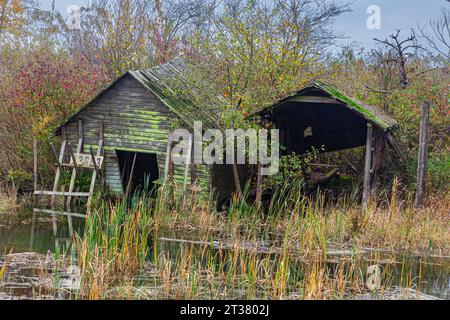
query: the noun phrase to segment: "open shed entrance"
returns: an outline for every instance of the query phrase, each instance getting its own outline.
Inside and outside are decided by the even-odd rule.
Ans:
[[[116,150],[119,163],[122,184],[125,196],[133,193],[138,190],[144,190],[148,186],[147,191],[152,191],[154,188],[154,182],[159,179],[159,171],[157,163],[157,158],[156,154],[148,153],[142,153]],[[148,180],[148,185],[145,184]]]
[[[288,154],[292,152],[299,154],[304,154],[313,148],[325,152],[329,152],[347,149],[365,145],[367,130],[367,122],[352,111],[337,102],[333,104],[327,101],[324,103],[305,103],[293,101],[284,104],[277,109],[273,114],[271,119],[280,131],[280,143],[285,146]]]
[[[373,177],[382,164],[386,143],[393,145],[391,132],[397,125],[396,121],[376,108],[365,104],[347,96],[331,85],[320,82],[315,82],[292,95],[256,113],[262,120],[272,123],[275,128],[279,129],[280,137],[280,144],[284,147],[281,154],[286,155],[296,154],[302,156],[314,150],[314,153],[328,153],[365,146],[365,156],[360,163],[364,162],[363,177],[363,201],[367,202],[370,192]],[[317,185],[326,184],[339,175],[343,164],[336,165],[331,163],[309,163],[305,160],[301,165],[301,172],[307,183],[307,189],[313,191]],[[355,166],[351,166],[354,171],[358,171]]]

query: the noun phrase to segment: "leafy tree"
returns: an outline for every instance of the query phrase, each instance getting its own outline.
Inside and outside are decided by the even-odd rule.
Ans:
[[[32,165],[31,147],[33,135],[37,135],[41,141],[49,141],[53,129],[65,120],[96,93],[105,82],[105,76],[102,69],[94,65],[90,65],[84,56],[71,56],[63,51],[56,52],[44,47],[28,52],[24,52],[15,56],[20,62],[13,73],[9,75],[8,81],[1,83],[3,92],[0,112],[3,116],[0,125],[0,159],[5,160],[4,165],[8,170],[23,168],[31,171]],[[1,56],[2,66],[9,57]]]
[[[199,64],[202,75],[193,75],[197,87],[202,88],[199,92],[208,92],[202,105],[206,104],[210,95],[226,97],[222,115],[226,127],[244,127],[248,124],[244,119],[252,112],[263,106],[296,90],[308,82],[326,73],[321,64],[321,51],[332,43],[337,37],[329,27],[334,18],[348,9],[347,5],[340,2],[332,2],[325,5],[318,1],[300,1],[296,0],[267,2],[266,1],[228,0],[214,12],[210,19],[209,29],[197,32],[192,41],[191,55]],[[242,196],[236,162],[233,169],[236,191]],[[214,74],[214,84],[205,79]]]

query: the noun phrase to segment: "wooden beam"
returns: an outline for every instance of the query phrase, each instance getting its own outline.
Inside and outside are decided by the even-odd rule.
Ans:
[[[121,171],[121,180],[120,178],[123,194],[125,194],[126,190],[125,191],[124,188],[126,189],[125,178],[126,171],[128,170],[128,166],[129,154],[131,153],[127,152],[124,156],[125,159],[124,159],[122,168],[121,169],[119,164],[119,168]]]
[[[188,154],[186,155],[185,164],[184,184],[183,190],[185,191],[187,190],[188,176],[191,163],[192,159],[192,155],[193,139],[193,135],[191,134],[189,135],[188,148]]]
[[[345,105],[345,104],[339,101],[329,97],[315,96],[297,96],[293,98],[288,101],[291,101],[303,103],[308,103],[327,104],[336,104]]]
[[[387,132],[386,135],[387,140],[388,144],[394,151],[400,159],[402,163],[406,163],[406,158],[403,152],[402,152],[398,143],[391,132]]]
[[[125,195],[125,199],[128,198],[129,192],[130,192],[131,184],[134,172],[137,157],[137,153],[134,153],[134,155],[131,169],[128,181]]]
[[[77,161],[76,158],[71,148],[71,145],[69,141],[68,145],[69,155],[70,155],[73,162],[73,171],[76,173],[78,169],[77,164],[76,165]]]
[[[87,197],[91,194],[87,193],[79,192],[68,192],[50,191],[36,191],[35,190],[34,195],[39,195],[58,196],[62,196],[81,197]]]
[[[55,164],[58,168],[63,169],[61,168],[62,166],[62,161],[60,161],[60,156],[59,156],[53,143],[50,143],[50,145],[56,160]]]
[[[95,172],[96,172],[99,177],[101,176],[99,169],[96,162],[96,157],[93,150],[92,145],[90,148],[90,154],[92,158]]]
[[[427,163],[428,165],[428,135],[429,131],[430,111],[430,102],[425,102],[422,107],[422,112],[420,126],[419,148],[418,161],[417,180],[417,184],[415,200],[415,207],[419,207],[423,205],[424,200],[426,193]]]
[[[364,177],[363,196],[363,205],[366,209],[370,196],[371,188],[372,163],[373,147],[373,139],[374,129],[372,124],[368,122],[367,127],[366,152],[365,157]]]
[[[56,215],[60,215],[74,217],[86,219],[86,215],[84,215],[76,213],[67,212],[54,210],[38,209],[33,209],[33,212],[36,213],[47,214]]]

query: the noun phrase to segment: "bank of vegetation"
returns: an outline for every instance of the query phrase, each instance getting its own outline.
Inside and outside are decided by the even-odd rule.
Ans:
[[[193,81],[203,86],[202,92],[226,97],[221,116],[227,124],[245,128],[248,115],[316,79],[327,81],[364,102],[378,107],[393,116],[400,123],[396,135],[402,156],[386,159],[383,170],[375,181],[374,196],[364,210],[360,205],[360,191],[357,187],[362,150],[340,152],[338,156],[324,155],[321,160],[331,163],[338,160],[346,164],[340,190],[321,190],[307,197],[303,196],[294,177],[281,175],[268,183],[279,187],[263,208],[257,207],[244,191],[219,212],[207,196],[201,197],[194,191],[178,197],[162,188],[155,199],[138,193],[129,201],[98,202],[92,215],[87,219],[85,233],[78,238],[79,263],[83,272],[83,295],[90,298],[121,297],[160,298],[220,298],[224,297],[267,298],[344,298],[365,290],[355,257],[339,261],[331,276],[328,263],[330,246],[337,245],[357,251],[376,248],[413,254],[449,256],[450,250],[450,198],[448,187],[450,179],[449,106],[449,51],[447,38],[449,10],[444,8],[439,19],[424,26],[414,26],[414,32],[392,30],[392,36],[374,41],[375,49],[370,50],[351,45],[337,52],[330,50],[343,36],[333,31],[333,21],[351,8],[345,1],[247,1],[242,0],[210,1],[186,1],[96,0],[82,13],[81,30],[69,30],[59,12],[43,10],[34,0],[8,0],[0,2],[0,159],[0,212],[12,212],[17,200],[33,190],[32,138],[36,135],[39,141],[39,185],[50,186],[54,175],[54,156],[49,143],[57,142],[52,131],[94,96],[108,83],[127,70],[145,69],[167,61],[182,53],[198,63],[207,74],[214,74],[216,83],[205,82],[202,74],[192,74]],[[431,104],[427,196],[423,206],[415,208],[413,204],[416,182],[420,113],[424,101]],[[199,233],[200,248],[189,246],[173,259],[148,244],[149,239],[168,229]],[[132,285],[144,272],[155,290],[136,292]],[[258,251],[261,236],[275,240],[265,255]],[[289,267],[301,258],[308,267],[292,273]],[[206,250],[214,241],[227,247]],[[198,96],[200,102],[209,97]]]

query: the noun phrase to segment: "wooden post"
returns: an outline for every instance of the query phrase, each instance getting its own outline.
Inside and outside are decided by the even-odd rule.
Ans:
[[[83,152],[84,137],[83,126],[83,121],[81,118],[78,122],[78,136],[79,140],[78,141],[79,143],[77,147],[79,151],[79,153]]]
[[[57,192],[58,190],[59,181],[62,169],[61,163],[62,164],[64,160],[64,159],[66,144],[66,131],[64,127],[63,126],[61,133],[61,137],[62,141],[60,153],[58,160],[57,158],[58,164],[56,171],[53,189],[53,192]],[[56,215],[52,213],[53,228],[54,234],[56,237],[57,233],[57,226]],[[55,195],[52,195],[51,202],[51,209],[54,210],[56,197]]]
[[[183,189],[185,193],[187,190],[188,178],[189,170],[191,167],[192,155],[193,139],[193,135],[191,134],[189,135],[188,148],[188,153],[186,156],[185,168],[184,185]]]
[[[69,149],[72,159],[74,163],[74,167],[72,170],[72,174],[70,183],[69,188],[69,193],[72,193],[74,189],[77,173],[77,169],[76,160],[70,145],[69,144]],[[83,123],[81,119],[78,122],[78,143],[76,151],[77,153],[81,153],[83,149],[83,144],[84,140],[83,133]],[[68,219],[69,231],[72,237],[73,234],[73,224],[72,217],[68,215]],[[66,203],[67,211],[71,213],[71,209],[72,197],[69,195],[67,198]]]
[[[374,129],[372,124],[368,122],[367,127],[367,132],[366,149],[365,162],[364,175],[363,198],[363,206],[367,208],[368,201],[370,196],[371,188],[372,161],[373,149],[373,137]]]
[[[34,191],[37,191],[38,187],[38,153],[37,138],[38,137],[34,136],[33,141],[33,163],[34,167],[33,172],[33,179]],[[34,200],[36,204],[36,202],[37,198],[35,195]]]
[[[259,210],[261,208],[262,194],[262,184],[263,180],[262,173],[262,168],[261,163],[262,162],[258,161],[257,168],[257,180],[256,199],[256,204]]]
[[[415,199],[415,207],[419,207],[423,205],[424,198],[426,193],[426,178],[427,174],[428,152],[428,139],[430,111],[430,102],[425,102],[422,107],[422,112],[420,126],[419,148],[418,161],[417,184],[416,194]]]
[[[70,142],[68,142],[67,145],[70,157],[72,159],[73,163],[73,169],[76,173],[78,169],[77,162],[75,155],[72,150]]]
[[[75,167],[72,170],[72,174],[70,183],[69,188],[69,193],[73,192],[75,184],[77,172],[76,164],[76,160],[70,147],[69,148]],[[76,151],[77,153],[81,153],[83,149],[83,139],[84,141],[83,134],[83,123],[80,119],[78,123],[79,127],[79,136],[78,143]],[[71,207],[72,197],[68,196],[66,204],[67,208],[69,212],[71,211]]]
[[[134,153],[134,155],[131,169],[128,181],[125,195],[125,199],[127,199],[130,191],[132,180],[134,172],[137,157],[137,153]]]
[[[383,165],[386,142],[385,144],[386,137],[385,139],[385,134],[382,130],[378,129],[374,129],[373,150],[373,155],[372,166],[373,172],[371,174],[376,175],[377,170],[379,170]]]
[[[171,174],[171,162],[173,165],[172,159],[172,155],[173,137],[171,133],[168,138],[168,143],[166,153],[166,158],[164,176],[164,184],[166,184],[171,177],[170,176],[173,172]]]
[[[90,215],[91,212],[92,200],[95,188],[97,176],[97,172],[94,168],[92,175],[90,187],[89,192],[90,195],[87,202],[87,215]],[[102,156],[104,153],[104,124],[105,123],[101,122],[99,134],[100,139],[97,151],[96,156]],[[94,164],[95,162],[95,158],[91,160],[93,160]],[[103,181],[100,182],[103,184]]]
[[[197,170],[196,166],[195,149],[196,149],[194,144],[198,142],[194,141],[194,136],[193,139],[191,154],[190,168],[191,172],[190,171],[191,184],[192,186],[196,184],[197,180],[197,175],[196,170]]]
[[[34,247],[35,228],[36,217],[36,214],[33,210],[32,217],[31,231],[30,242],[30,250],[33,251]]]
[[[104,194],[106,187],[106,165],[105,163],[102,167],[101,172],[101,190],[102,194]],[[105,144],[104,131],[105,125],[103,121],[102,120],[100,127],[100,140],[104,141],[103,142],[103,144]],[[106,162],[106,157],[105,150],[103,147],[101,155],[104,157],[104,162]]]
[[[94,193],[96,182],[97,176],[97,172],[94,168],[93,172],[89,191],[89,195],[90,195],[87,202],[87,215],[90,215],[91,211],[92,199]],[[100,139],[99,143],[96,156],[101,156],[103,151],[104,143],[104,141]],[[93,160],[95,163],[95,158]]]
[[[169,155],[170,160],[169,164],[168,173],[168,178],[169,184],[173,182],[174,178],[174,172],[175,168],[174,167],[174,163],[172,157],[173,159],[173,145],[172,143],[171,148]]]
[[[71,180],[69,188],[69,194],[73,192],[74,187],[77,173],[78,173],[77,162],[76,164],[77,161],[73,152],[71,148],[71,145],[69,141],[68,143],[68,150],[73,162],[73,166]],[[68,222],[69,232],[72,238],[73,234],[73,224],[72,217],[68,215]],[[71,210],[71,205],[72,197],[69,195],[67,199],[66,206],[67,204],[67,211],[70,212]]]

